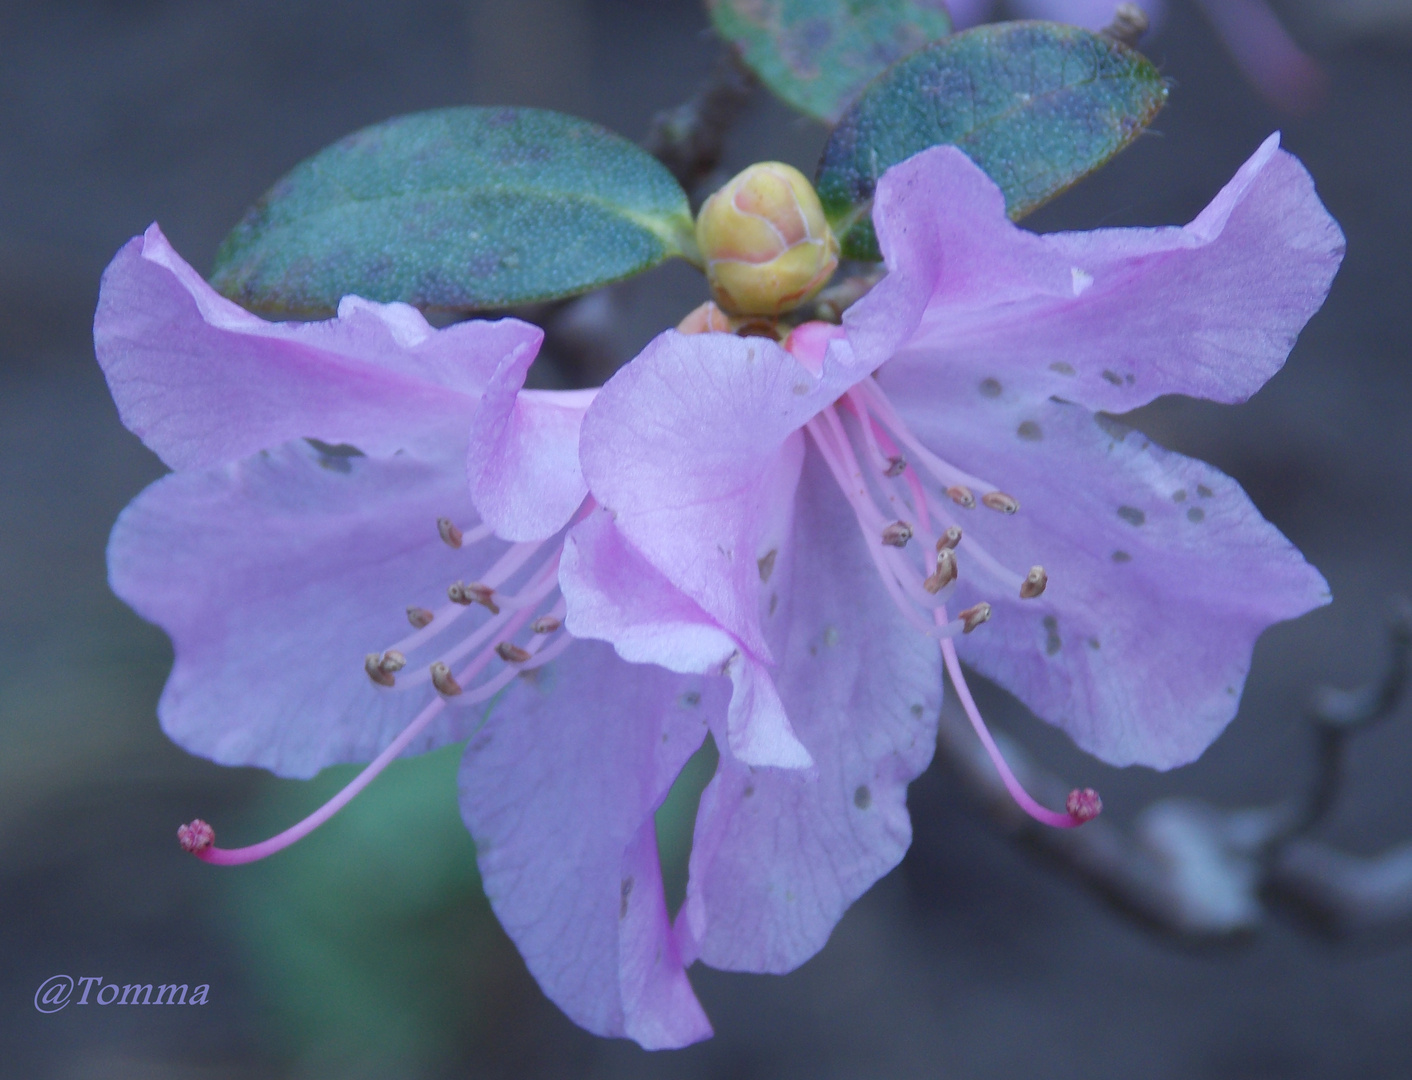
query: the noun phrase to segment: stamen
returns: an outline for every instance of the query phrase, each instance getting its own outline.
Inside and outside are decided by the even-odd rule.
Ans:
[[[861,472],[854,457],[851,471],[846,461],[851,457],[841,425],[833,409],[828,407],[805,425],[854,513],[861,530],[867,535],[876,536],[882,524],[862,482]],[[907,621],[924,634],[935,635],[936,631],[926,623],[904,593],[884,555],[884,547],[869,542],[866,546],[887,592]]]
[[[1015,514],[1019,508],[1019,503],[1014,497],[999,491],[991,491],[982,496],[982,503],[987,507],[998,512],[1009,514]]]
[[[440,516],[437,520],[438,532],[443,542],[454,549],[461,549],[463,542],[463,532],[448,518]]]
[[[385,687],[392,687],[395,683],[394,674],[406,666],[406,657],[396,650],[388,650],[382,653],[368,653],[365,659],[365,671],[374,682]]]
[[[949,548],[939,546],[936,562],[936,571],[924,581],[924,588],[932,595],[939,593],[941,589],[955,580],[958,575],[958,565],[954,551]]]
[[[546,634],[551,633],[559,629],[562,624],[561,620],[551,615],[546,615],[537,618],[532,622],[530,628],[533,633],[538,634]]]
[[[962,529],[958,526],[953,525],[947,528],[937,543],[937,548],[939,554],[942,549],[956,549],[961,541],[963,534]]]
[[[444,662],[437,661],[430,666],[430,673],[432,684],[439,693],[449,697],[453,697],[462,694],[462,688],[452,675],[448,667]]]
[[[992,611],[990,603],[982,602],[961,611],[957,614],[964,626],[964,633],[968,634],[990,619]]]
[[[1070,812],[1062,814],[1051,811],[1037,803],[1020,784],[1001,755],[979,712],[962,673],[953,640],[946,639],[940,642],[945,666],[964,710],[1011,796],[1026,813],[1040,823],[1060,828],[1076,827],[1091,819],[1101,808],[1101,801],[1091,789],[1070,794],[1067,807]],[[937,612],[934,617],[939,621],[945,617],[943,612]]]
[[[897,548],[904,548],[914,535],[911,525],[904,521],[898,520],[886,526],[882,533],[882,544]]]
[[[496,645],[495,650],[502,660],[508,663],[520,664],[530,659],[532,654],[523,648],[509,641],[501,641]]]
[[[975,497],[971,490],[965,486],[955,485],[946,489],[946,494],[957,504],[966,509],[975,509]]]
[[[1043,594],[1048,584],[1048,575],[1042,566],[1036,565],[1031,568],[1021,585],[1019,594],[1021,599],[1033,599]]]
[[[493,614],[500,614],[500,608],[493,598],[494,592],[490,587],[482,583],[476,582],[468,583],[458,582],[448,587],[448,596],[455,603],[467,606],[473,603],[478,603],[486,607]]]
[[[490,588],[497,588],[516,574],[543,546],[542,541],[513,544],[481,577],[480,581]],[[409,654],[456,624],[466,612],[466,607],[458,602],[449,604],[433,612],[434,622],[415,631],[390,647]],[[481,538],[479,534],[491,535],[488,526],[482,525],[472,532],[464,534],[466,542]],[[500,602],[508,606],[510,598],[502,597]]]
[[[434,613],[427,609],[415,606],[409,606],[406,610],[408,621],[415,629],[422,629],[434,621]]]
[[[198,854],[211,847],[214,843],[215,836],[213,828],[201,819],[195,819],[190,823],[179,826],[177,833],[180,845],[187,853]]]
[[[887,478],[895,478],[903,474],[907,468],[907,462],[905,458],[901,456],[895,455],[888,458],[888,466],[884,473]]]

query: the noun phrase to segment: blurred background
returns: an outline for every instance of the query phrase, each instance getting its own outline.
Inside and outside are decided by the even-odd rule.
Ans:
[[[162,467],[119,423],[92,355],[91,319],[102,269],[119,246],[154,220],[199,270],[248,204],[296,162],[352,130],[403,112],[462,103],[539,105],[579,114],[639,140],[656,112],[689,98],[720,54],[699,0],[45,0],[6,0],[0,7],[0,639],[0,873],[0,1076],[21,1078],[584,1077],[1135,1077],[1190,1080],[1412,1076],[1412,939],[1394,932],[1334,941],[1289,914],[1245,941],[1210,950],[1176,947],[1113,912],[1069,876],[1016,848],[939,764],[912,786],[915,843],[905,862],[852,909],[820,956],[786,978],[692,971],[718,1036],[686,1051],[654,1055],[580,1032],[543,998],[485,904],[453,795],[457,748],[396,766],[326,829],[265,864],[223,871],[182,855],[174,827],[200,814],[231,838],[259,838],[307,813],[349,776],[340,769],[304,785],[192,759],[161,736],[153,710],[171,659],[167,640],[108,593],[102,552],[114,516]],[[1135,420],[1161,442],[1221,466],[1330,579],[1334,605],[1263,637],[1237,721],[1197,765],[1169,774],[1101,767],[993,689],[980,702],[995,722],[1069,783],[1099,787],[1114,820],[1129,820],[1156,798],[1188,793],[1227,807],[1274,801],[1307,783],[1314,766],[1303,708],[1315,683],[1353,686],[1378,672],[1389,596],[1412,593],[1412,275],[1412,3],[1398,0],[1289,0],[1278,12],[1331,77],[1323,104],[1298,119],[1272,110],[1244,80],[1197,8],[1177,0],[1146,50],[1175,82],[1170,106],[1130,151],[1026,222],[1036,230],[1188,221],[1273,128],[1308,166],[1348,237],[1348,261],[1282,374],[1245,407],[1158,401]],[[1345,789],[1321,837],[1366,854],[1412,837],[1412,716],[1399,715],[1352,746]],[[696,272],[677,263],[610,292],[611,335],[595,345],[600,376],[704,298]],[[210,1003],[198,1009],[34,1009],[34,989],[56,972],[120,982],[210,983]],[[758,92],[727,142],[726,172],[774,157],[812,172],[827,132]]]

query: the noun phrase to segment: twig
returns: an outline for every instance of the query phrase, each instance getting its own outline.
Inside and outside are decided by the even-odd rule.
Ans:
[[[644,146],[668,168],[689,193],[715,169],[721,160],[726,134],[738,118],[757,84],[753,75],[740,64],[733,50],[725,49],[717,61],[708,80],[688,102],[655,116]]]

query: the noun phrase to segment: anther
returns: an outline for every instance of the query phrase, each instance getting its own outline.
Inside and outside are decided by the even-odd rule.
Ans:
[[[957,485],[948,488],[946,494],[957,504],[967,509],[975,508],[975,497],[969,488]]]
[[[984,601],[960,612],[958,616],[963,621],[963,633],[969,634],[980,625],[991,618],[991,606]]]
[[[1031,568],[1025,579],[1021,584],[1019,594],[1021,599],[1033,599],[1043,594],[1047,586],[1048,580],[1047,574],[1042,566],[1036,565]]]
[[[1073,790],[1069,794],[1066,801],[1066,809],[1069,814],[1080,822],[1087,822],[1098,816],[1102,810],[1102,801],[1098,793],[1091,788]]]
[[[939,554],[944,549],[956,549],[961,541],[963,533],[961,527],[953,525],[947,528],[937,542],[937,550]]]
[[[957,578],[958,572],[958,566],[956,556],[950,548],[938,548],[936,571],[924,580],[923,585],[927,592],[934,595]]]
[[[493,600],[493,589],[483,584],[475,582],[469,584],[462,582],[458,582],[448,587],[448,596],[453,602],[464,605],[479,603],[489,609],[492,614],[499,614],[500,608]]]
[[[395,683],[394,674],[405,666],[406,660],[403,654],[394,650],[389,650],[383,653],[369,653],[365,658],[365,670],[374,683],[391,688]]]
[[[884,528],[881,539],[884,545],[902,548],[909,542],[913,535],[913,530],[909,523],[898,520]]]
[[[559,618],[549,615],[545,615],[537,618],[530,624],[531,631],[536,634],[547,634],[558,630],[562,624]]]
[[[177,833],[179,842],[184,851],[192,854],[196,854],[209,848],[214,844],[215,836],[213,828],[207,823],[200,819],[196,819],[189,823],[179,826]]]
[[[462,548],[463,535],[461,531],[448,517],[438,517],[437,522],[438,532],[442,540],[449,546],[455,549]]]
[[[434,619],[434,614],[430,610],[415,606],[409,606],[406,610],[408,620],[412,627],[421,629],[430,624]]]
[[[895,455],[888,458],[888,466],[884,474],[887,478],[895,478],[901,475],[907,469],[907,462],[905,457]]]
[[[496,652],[506,663],[523,663],[531,659],[531,653],[509,641],[501,641],[496,646]]]
[[[439,661],[431,665],[430,672],[433,685],[438,692],[448,697],[459,695],[463,690],[452,675],[448,667],[445,663]]]
[[[987,507],[993,510],[1007,514],[1014,514],[1019,508],[1019,502],[1010,495],[997,491],[993,491],[982,496],[982,503]]]

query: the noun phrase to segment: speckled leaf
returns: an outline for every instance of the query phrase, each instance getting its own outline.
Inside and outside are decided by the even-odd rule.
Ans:
[[[407,115],[358,131],[297,166],[254,206],[219,248],[212,282],[217,289],[248,308],[268,313],[307,316],[328,314],[347,293],[383,301],[401,300],[429,310],[472,311],[568,296],[641,272],[671,257],[695,250],[686,196],[668,171],[644,151],[594,124],[541,109],[461,107]]]
[[[938,42],[896,64],[868,88],[842,118],[825,149],[815,184],[848,258],[880,259],[869,213],[877,178],[888,168],[929,147],[952,143],[968,154],[1004,190],[1010,216],[1017,220],[1102,165],[1137,137],[1166,102],[1167,85],[1145,56],[1101,36],[1073,27],[1041,22],[1019,22],[979,27]]]
[[[745,62],[773,92],[789,104],[815,118],[832,124],[866,84],[892,63],[950,32],[952,26],[943,0],[707,0],[716,31],[736,46]]]

